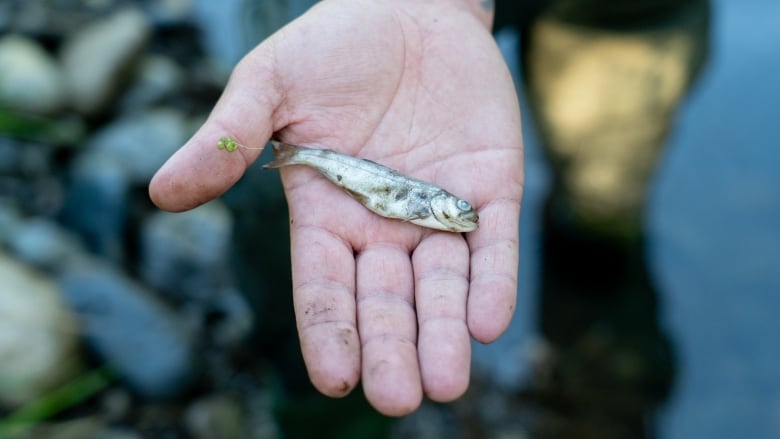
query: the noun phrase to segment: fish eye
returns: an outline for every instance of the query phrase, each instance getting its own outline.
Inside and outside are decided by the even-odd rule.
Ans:
[[[472,210],[472,207],[468,201],[461,199],[457,201],[456,205],[458,209],[465,212],[466,211]]]

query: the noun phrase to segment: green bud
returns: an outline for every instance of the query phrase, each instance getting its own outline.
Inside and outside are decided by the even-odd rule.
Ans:
[[[222,150],[226,150],[229,152],[233,152],[238,147],[238,143],[231,137],[224,136],[219,139],[217,145],[217,149]]]

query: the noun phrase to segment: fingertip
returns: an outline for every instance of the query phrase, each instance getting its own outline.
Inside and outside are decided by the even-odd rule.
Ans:
[[[492,343],[502,335],[508,327],[514,314],[516,302],[516,293],[508,293],[506,294],[497,294],[494,296],[490,294],[474,295],[469,300],[467,314],[467,321],[469,330],[471,337],[481,343]]]
[[[333,398],[341,398],[350,394],[357,384],[357,380],[354,380],[347,376],[340,376],[328,374],[324,374],[320,376],[315,376],[310,373],[310,380],[315,388],[324,395]]]
[[[359,342],[355,329],[346,325],[337,325],[327,325],[327,330],[322,333],[315,331],[306,331],[301,338],[301,348],[307,368],[310,380],[316,389],[323,394],[330,397],[339,398],[348,395],[355,387],[359,381],[360,371],[358,348]]]
[[[469,243],[471,250],[471,274],[467,310],[467,324],[472,337],[482,343],[492,343],[507,329],[514,313],[516,305],[518,282],[519,234],[518,222],[519,212],[519,201],[512,199],[493,200],[481,213],[481,223],[479,232],[470,236]]]
[[[470,370],[470,343],[468,330],[462,319],[439,319],[426,322],[426,327],[421,329],[419,344],[421,371],[424,390],[427,397],[436,402],[447,402],[457,399],[467,390],[469,384]]]
[[[410,414],[417,410],[422,403],[423,394],[421,390],[412,394],[402,395],[398,393],[379,398],[366,393],[366,397],[370,404],[379,412],[386,416],[393,417],[402,417]]]
[[[166,161],[153,177],[149,185],[148,191],[151,201],[161,209],[174,212],[189,210],[220,196],[241,178],[246,167],[245,160],[240,156],[216,149],[217,136],[211,145],[208,140],[209,136],[199,133]]]
[[[378,337],[363,346],[363,387],[366,398],[375,409],[388,416],[398,417],[409,414],[416,410],[422,402],[423,395],[419,367],[417,363],[417,352],[415,346],[391,337]]]

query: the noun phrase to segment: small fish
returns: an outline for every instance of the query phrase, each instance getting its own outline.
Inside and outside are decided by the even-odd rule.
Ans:
[[[467,232],[475,230],[478,226],[478,215],[468,201],[459,198],[435,185],[411,178],[387,167],[371,161],[340,154],[329,150],[311,149],[285,143],[272,141],[273,149],[276,159],[262,167],[267,168],[278,168],[290,165],[304,165],[313,167],[329,180],[339,186],[368,209],[383,217],[404,220],[424,227],[455,232]]]

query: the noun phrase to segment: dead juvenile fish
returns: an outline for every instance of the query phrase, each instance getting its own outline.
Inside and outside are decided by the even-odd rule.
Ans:
[[[306,165],[314,168],[333,183],[343,188],[353,197],[370,210],[383,217],[399,219],[430,228],[455,232],[467,232],[475,230],[478,226],[478,216],[469,202],[457,197],[438,186],[408,177],[396,171],[372,161],[340,154],[329,150],[311,149],[285,143],[272,141],[273,149],[276,159],[262,167],[267,168],[278,168],[290,165]]]

